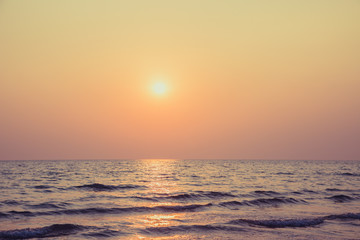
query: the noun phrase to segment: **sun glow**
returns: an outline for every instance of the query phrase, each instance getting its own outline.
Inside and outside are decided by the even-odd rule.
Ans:
[[[155,82],[152,86],[152,90],[154,94],[159,95],[163,95],[168,91],[168,87],[167,86],[164,82],[158,81],[159,82]]]

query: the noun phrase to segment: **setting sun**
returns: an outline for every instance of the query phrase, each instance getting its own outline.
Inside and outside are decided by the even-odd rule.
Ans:
[[[162,95],[166,93],[168,89],[165,83],[163,82],[157,82],[152,85],[152,89],[153,93],[155,93],[157,95]]]

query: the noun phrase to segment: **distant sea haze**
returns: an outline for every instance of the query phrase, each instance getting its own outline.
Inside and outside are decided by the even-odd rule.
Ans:
[[[13,161],[0,161],[0,239],[360,239],[360,161],[295,161],[231,160],[192,160],[149,159],[143,160]]]

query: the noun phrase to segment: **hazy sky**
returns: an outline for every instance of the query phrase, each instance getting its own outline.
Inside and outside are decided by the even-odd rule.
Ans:
[[[334,0],[293,1],[189,0],[174,1],[164,0],[133,0],[129,1],[101,0],[16,0],[0,0],[0,159],[77,159],[132,158],[297,159],[360,159],[360,1]],[[162,95],[153,94],[152,83],[162,81],[169,89]]]

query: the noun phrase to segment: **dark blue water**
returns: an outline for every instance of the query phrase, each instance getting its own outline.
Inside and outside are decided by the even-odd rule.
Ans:
[[[34,161],[0,161],[0,239],[159,239],[360,239],[360,161],[263,161],[211,160],[155,160]]]

